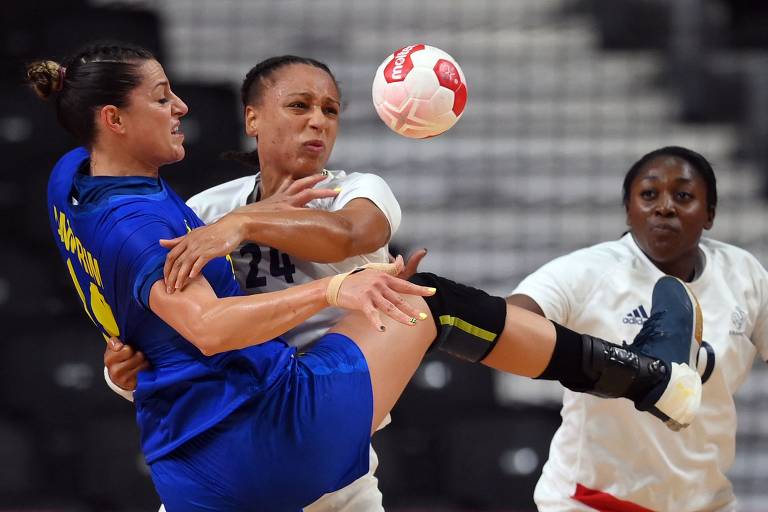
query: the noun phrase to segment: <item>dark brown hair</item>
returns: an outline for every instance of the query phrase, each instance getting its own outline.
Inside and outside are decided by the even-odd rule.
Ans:
[[[90,148],[95,138],[95,114],[98,108],[105,105],[126,106],[128,94],[140,84],[141,78],[137,69],[144,61],[155,59],[150,51],[132,44],[113,42],[98,42],[85,47],[60,63],[48,60],[33,62],[27,66],[27,79],[33,89],[39,97],[45,99],[54,98],[58,122],[82,144]]]

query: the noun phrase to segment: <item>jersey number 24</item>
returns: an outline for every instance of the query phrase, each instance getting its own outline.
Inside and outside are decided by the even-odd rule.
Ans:
[[[262,287],[266,285],[266,276],[259,276],[259,264],[262,258],[261,248],[257,245],[252,243],[248,243],[239,250],[241,256],[250,255],[249,270],[246,280],[246,288]],[[295,267],[291,262],[289,255],[278,251],[279,250],[269,247],[270,271],[271,276],[276,277],[283,276],[287,283],[294,283],[293,275],[296,271]]]

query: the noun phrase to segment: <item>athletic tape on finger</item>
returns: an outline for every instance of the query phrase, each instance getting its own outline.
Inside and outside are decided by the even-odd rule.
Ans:
[[[368,263],[353,270],[345,273],[339,274],[331,278],[326,290],[326,299],[329,305],[334,306],[339,306],[338,301],[338,296],[343,282],[349,275],[368,269],[379,271],[394,276],[398,275],[399,271],[396,264],[392,263]]]

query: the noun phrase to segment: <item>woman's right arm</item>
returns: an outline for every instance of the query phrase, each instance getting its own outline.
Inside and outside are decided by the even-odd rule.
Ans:
[[[331,278],[326,278],[280,291],[246,296],[218,298],[206,279],[198,275],[184,289],[168,294],[163,280],[156,281],[150,290],[149,308],[207,356],[265,342],[287,332],[329,305],[326,296],[326,291]],[[347,276],[339,292],[338,307],[362,311],[378,329],[382,325],[379,311],[404,324],[411,324],[420,314],[399,295],[408,294],[423,296],[431,295],[434,291],[374,270],[368,270]],[[402,270],[402,259],[399,264]]]

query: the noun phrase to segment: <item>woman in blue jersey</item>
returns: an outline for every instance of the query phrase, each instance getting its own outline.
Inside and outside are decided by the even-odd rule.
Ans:
[[[701,395],[698,375],[687,366],[699,318],[693,297],[677,279],[661,280],[655,290],[650,320],[629,348],[574,332],[482,292],[430,274],[416,274],[413,284],[374,270],[355,271],[273,293],[240,297],[229,260],[213,258],[184,289],[170,294],[161,276],[168,251],[158,240],[174,239],[202,223],[159,177],[159,167],[184,158],[182,120],[188,108],[172,91],[161,65],[144,49],[122,44],[100,44],[86,48],[60,64],[48,60],[29,65],[28,78],[40,97],[54,95],[59,122],[85,146],[63,156],[51,173],[47,194],[53,235],[85,311],[105,336],[120,336],[145,354],[153,367],[140,376],[135,397],[142,447],[158,492],[169,511],[226,510],[296,510],[325,493],[344,486],[367,472],[370,434],[394,405],[425,353],[432,345],[462,358],[526,376],[558,380],[569,388],[611,397],[624,397],[676,427],[692,421]],[[278,336],[330,304],[354,311],[300,357]],[[401,259],[388,271],[403,269]]]
[[[389,259],[388,243],[400,225],[401,212],[395,196],[381,177],[368,173],[325,169],[335,143],[340,124],[342,97],[334,75],[325,64],[305,57],[285,55],[265,59],[248,70],[241,87],[245,132],[258,143],[259,151],[229,154],[248,165],[250,174],[203,191],[186,202],[208,226],[193,230],[185,236],[185,259],[197,262],[192,269],[202,268],[212,257],[230,255],[238,282],[245,293],[261,293],[279,290],[352,270],[366,263],[387,263]],[[383,512],[382,497],[374,473],[378,465],[377,455],[371,447],[369,472],[348,486],[325,496],[304,509],[308,512]],[[104,361],[112,380],[111,387],[130,400],[137,381],[136,372],[149,366],[145,359],[129,345],[113,340],[105,351]],[[328,308],[281,336],[291,345],[302,351],[321,336],[344,315],[344,310]],[[222,253],[206,256],[206,249]],[[193,255],[195,249],[203,249],[199,257]],[[413,268],[418,254],[409,260]]]

